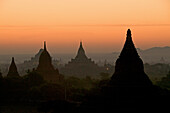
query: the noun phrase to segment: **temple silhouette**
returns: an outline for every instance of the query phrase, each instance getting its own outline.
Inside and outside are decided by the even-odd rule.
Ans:
[[[96,94],[92,94],[92,95],[88,97],[88,101],[83,104],[81,109],[84,109],[81,111],[85,113],[92,112],[96,113],[100,112],[104,113],[111,112],[133,111],[138,112],[140,111],[153,110],[153,109],[151,105],[157,106],[154,104],[156,103],[154,99],[157,98],[161,99],[160,98],[159,90],[154,86],[144,71],[143,62],[139,56],[132,40],[131,30],[129,29],[128,28],[126,40],[123,48],[118,59],[117,59],[115,67],[115,71],[111,78],[108,82],[101,82],[99,85],[100,89],[100,93]]]
[[[40,56],[43,51],[42,47],[40,50],[39,48],[39,50],[33,57],[32,56],[30,60],[26,60],[22,63],[17,65],[18,67],[18,72],[19,72],[21,76],[27,74],[26,72],[29,70],[29,71],[33,69],[34,67],[34,69],[38,67],[39,61]],[[55,59],[53,59],[52,62],[52,64],[54,68],[58,68],[59,66],[58,67],[59,60]]]
[[[10,66],[9,69],[7,76],[8,77],[19,77],[19,72],[18,74],[16,63],[15,65],[14,57],[12,57],[12,61]]]
[[[47,50],[46,46],[46,42],[44,42],[44,48],[39,58],[39,62],[38,66],[36,70],[37,73],[43,76],[44,80],[48,81],[49,82],[55,83],[58,82],[63,78],[59,73],[58,69],[54,69],[53,65],[52,64],[52,59],[48,51]]]
[[[85,51],[83,47],[82,42],[80,42],[80,44],[77,54],[75,58],[68,62],[69,63],[65,65],[64,68],[62,68],[60,69],[61,73],[67,76],[75,76],[80,77],[91,76],[95,75],[95,76],[100,74],[102,72],[102,68],[98,66],[95,62],[90,59],[92,58],[88,58],[86,55]]]
[[[115,67],[115,71],[111,79],[112,84],[116,86],[131,87],[129,86],[138,87],[145,87],[152,86],[152,83],[147,75],[145,74],[144,69],[143,62],[139,56],[134,45],[133,41],[132,40],[131,31],[132,30],[128,29],[127,34],[126,41],[118,59],[117,59]]]

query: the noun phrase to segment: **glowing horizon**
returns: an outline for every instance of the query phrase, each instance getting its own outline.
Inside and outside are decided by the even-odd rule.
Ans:
[[[82,40],[84,47],[88,53],[100,53],[107,52],[120,51],[124,43],[126,36],[126,32],[129,27],[132,31],[132,37],[136,47],[143,49],[160,46],[170,46],[170,21],[170,0],[143,0],[139,1],[133,0],[92,0],[94,1],[88,0],[83,1],[77,0],[67,0],[57,1],[53,0],[49,1],[43,0],[0,0],[0,54],[4,54],[11,53],[15,54],[28,53],[36,53],[39,49],[43,47],[43,40],[47,41],[47,45],[48,49],[51,53],[75,53],[79,45],[80,40]]]

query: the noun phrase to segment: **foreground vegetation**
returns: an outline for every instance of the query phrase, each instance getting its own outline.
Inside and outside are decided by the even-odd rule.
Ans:
[[[103,87],[105,87],[109,80],[109,74],[105,73],[101,73],[100,78],[101,79],[94,79],[90,77],[83,78],[69,77],[65,77],[64,81],[56,83],[57,84],[52,83],[48,83],[42,79],[41,75],[40,75],[33,71],[34,72],[28,72],[26,76],[16,78],[2,77],[1,75],[0,80],[0,107],[1,105],[0,110],[5,113],[25,112],[34,113],[47,112],[51,111],[56,112],[56,110],[61,112],[58,113],[69,112],[73,111],[76,109],[83,103],[81,102],[86,102],[91,96],[89,95],[94,95],[94,97],[96,97],[102,92],[100,92]],[[162,81],[156,83],[159,85],[164,88],[170,88],[170,74],[168,74],[167,77],[163,78]],[[14,111],[9,111],[12,109]]]

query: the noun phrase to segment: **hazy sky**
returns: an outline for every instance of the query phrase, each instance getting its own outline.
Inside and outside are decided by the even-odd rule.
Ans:
[[[136,47],[144,49],[155,46],[170,46],[170,0],[0,0],[0,54],[34,53],[38,51],[43,45],[43,41],[47,40],[48,50],[53,53],[72,53],[76,52],[79,45],[79,41],[82,40],[85,48],[88,53],[96,52],[100,53],[104,52],[108,52],[119,51],[122,47],[125,40],[126,32],[128,28],[132,28],[132,34]]]

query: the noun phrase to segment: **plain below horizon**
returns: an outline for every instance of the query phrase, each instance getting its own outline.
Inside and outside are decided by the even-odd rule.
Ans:
[[[143,49],[137,48],[138,53],[145,63],[170,63],[170,46],[165,46],[163,47],[154,47],[146,49]],[[103,62],[107,61],[109,63],[114,64],[114,63],[120,54],[120,51],[115,51],[107,53],[89,53],[85,48],[86,55],[90,58],[96,62]],[[25,61],[27,61],[31,60],[31,58],[35,57],[39,50],[37,52],[30,54],[0,54],[0,64],[9,64],[11,62],[11,58],[14,57],[17,64],[22,63]],[[77,50],[73,53],[51,53],[50,50],[48,50],[50,54],[54,61],[55,60],[59,60],[59,62],[64,64],[66,63],[76,56],[77,52]]]

